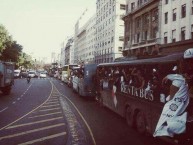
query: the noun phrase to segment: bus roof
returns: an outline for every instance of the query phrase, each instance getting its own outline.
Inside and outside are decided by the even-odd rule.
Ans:
[[[145,64],[152,64],[160,62],[159,63],[173,62],[179,60],[183,58],[183,53],[176,53],[174,54],[173,54],[161,57],[150,58],[144,59],[137,59],[126,61],[115,62],[109,63],[102,63],[97,66],[100,66],[119,65],[132,64],[130,65]]]

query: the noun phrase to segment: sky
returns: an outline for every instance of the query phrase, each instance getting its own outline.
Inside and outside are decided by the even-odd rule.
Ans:
[[[14,40],[19,44],[23,46],[23,51],[31,55],[35,59],[41,59],[46,56],[47,62],[51,61],[51,53],[54,52],[59,53],[61,49],[63,42],[67,40],[68,37],[73,35],[76,22],[77,22],[81,15],[86,9],[90,9],[94,15],[96,7],[95,9],[96,0],[0,0],[0,24],[4,25],[7,30]]]

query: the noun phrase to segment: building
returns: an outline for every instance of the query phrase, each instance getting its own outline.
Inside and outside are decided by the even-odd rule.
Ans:
[[[65,64],[73,64],[74,58],[74,38],[72,37],[70,38],[69,38],[65,47]]]
[[[146,55],[167,54],[182,51],[188,48],[193,47],[193,1],[191,0],[182,1],[178,0],[126,0],[127,8],[125,17],[123,17],[125,24],[124,54],[125,56],[136,55],[134,56],[142,55]]]
[[[94,61],[95,42],[96,34],[95,26],[96,24],[96,14],[92,14],[88,9],[86,9],[81,16],[80,20],[79,18],[75,26],[74,44],[74,51],[75,63],[79,64],[80,63],[84,62],[85,63],[93,63]]]
[[[125,14],[126,9],[125,0],[97,0],[96,5],[96,35],[95,54],[95,63],[110,62],[114,61],[115,58],[122,56],[123,45],[124,39],[124,22],[121,17]]]
[[[62,42],[61,46],[61,50],[60,54],[61,54],[60,60],[61,66],[64,66],[65,64],[65,42]]]
[[[126,55],[139,55],[152,54],[156,54],[159,52],[158,48],[160,44],[160,30],[159,7],[159,0],[127,0],[126,4],[127,2],[126,16],[123,18],[125,23],[125,37],[124,42],[125,50],[124,48],[125,54]]]
[[[164,54],[183,51],[188,48],[193,48],[193,0],[188,0],[184,1],[178,0],[162,0],[161,3],[161,41],[160,52]]]

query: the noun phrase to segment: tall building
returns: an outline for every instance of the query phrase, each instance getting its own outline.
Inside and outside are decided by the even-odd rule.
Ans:
[[[62,42],[61,46],[61,50],[60,55],[61,53],[60,61],[62,68],[65,64],[65,42]]]
[[[73,64],[74,60],[74,38],[72,37],[70,38],[69,38],[66,44],[65,49],[65,64]]]
[[[95,28],[96,22],[96,14],[91,14],[87,8],[82,15],[81,16],[81,17],[77,22],[75,26],[74,44],[74,51],[75,63],[79,63],[78,64],[83,62],[86,63],[93,63],[94,61],[95,40],[96,36],[96,32]]]
[[[124,53],[125,56],[134,55],[149,55],[166,54],[183,51],[188,48],[193,47],[193,0],[180,1],[182,0],[127,0],[126,14],[123,18],[125,25]]]
[[[125,55],[140,55],[151,54],[155,54],[159,53],[158,46],[160,43],[160,29],[159,8],[159,0],[127,0],[126,3],[127,3],[126,16],[123,18],[125,23],[125,32],[124,47]]]
[[[95,54],[95,63],[110,62],[111,62],[116,58],[122,56],[122,52],[124,39],[124,20],[123,22],[122,17],[125,13],[126,9],[126,4],[125,0],[97,0],[96,5],[96,35]]]
[[[171,53],[176,52],[183,51],[188,48],[193,48],[193,0],[184,0],[186,1],[178,0],[162,0],[161,3],[161,42],[162,46],[160,47],[160,51],[163,53]]]

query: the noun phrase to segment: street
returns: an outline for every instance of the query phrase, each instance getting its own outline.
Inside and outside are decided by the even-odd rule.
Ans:
[[[28,85],[26,79],[16,79],[10,95],[6,96],[0,95],[0,145],[32,144],[41,145],[68,145],[72,144],[83,145],[129,145],[127,144],[136,145],[169,145],[169,144],[161,140],[152,137],[148,135],[144,136],[140,135],[135,129],[127,127],[126,120],[104,107],[102,107],[92,98],[84,97],[80,97],[75,93],[66,85],[61,82],[61,81],[54,78],[46,78],[40,79],[36,78],[32,78],[30,83]]]

